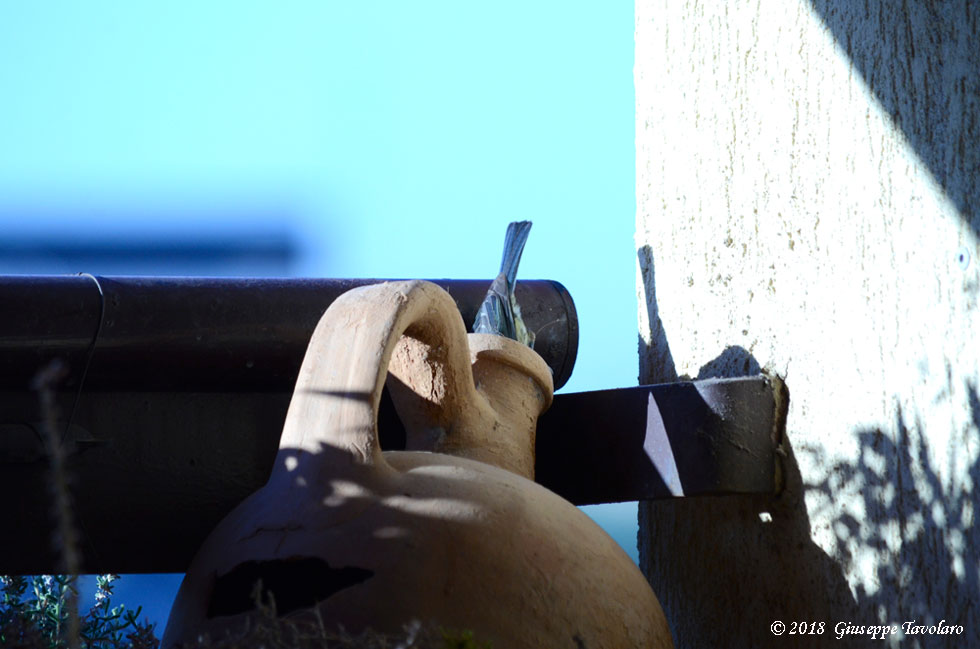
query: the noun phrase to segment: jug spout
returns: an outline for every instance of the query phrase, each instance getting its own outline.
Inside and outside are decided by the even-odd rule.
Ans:
[[[536,421],[538,416],[550,406],[553,396],[553,382],[550,369],[541,357],[528,347],[508,338],[490,334],[468,334],[467,339],[474,387],[452,394],[453,386],[444,379],[447,358],[444,350],[427,345],[416,338],[404,336],[397,345],[389,365],[388,388],[407,433],[406,449],[432,451],[485,462],[533,480]]]
[[[470,334],[468,338],[474,379],[478,392],[486,397],[495,415],[492,425],[474,426],[467,444],[465,434],[459,445],[466,444],[466,448],[453,449],[448,452],[497,465],[529,479],[534,480],[535,448],[537,419],[551,404],[553,396],[553,382],[551,372],[544,360],[530,348],[511,339],[489,334]]]

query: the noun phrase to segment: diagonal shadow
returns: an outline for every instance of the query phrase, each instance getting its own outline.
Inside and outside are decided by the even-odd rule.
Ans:
[[[974,0],[938,2],[931,0],[908,0],[898,5],[891,3],[857,3],[850,0],[811,0],[812,7],[831,32],[877,100],[895,123],[974,233],[980,235],[980,148],[976,144],[980,136],[980,7]]]
[[[679,380],[665,330],[659,314],[659,308],[656,296],[655,267],[652,250],[649,245],[644,245],[637,252],[639,266],[646,300],[647,320],[649,328],[646,340],[642,334],[638,335],[638,341],[640,365],[640,384],[670,383]]]

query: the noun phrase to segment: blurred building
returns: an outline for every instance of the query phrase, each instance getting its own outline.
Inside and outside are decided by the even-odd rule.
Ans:
[[[295,274],[299,252],[295,235],[283,226],[254,226],[244,231],[217,231],[203,234],[194,228],[174,229],[160,235],[144,233],[123,237],[108,232],[96,237],[90,232],[75,231],[71,228],[49,228],[9,235],[0,240],[0,274],[68,274],[84,272],[100,275],[225,276],[289,276]]]

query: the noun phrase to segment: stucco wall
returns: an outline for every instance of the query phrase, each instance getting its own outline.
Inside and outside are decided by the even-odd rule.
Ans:
[[[781,497],[640,503],[641,564],[663,604],[679,647],[898,646],[980,646],[980,535],[975,524],[980,476],[980,76],[980,7],[969,2],[719,2],[636,0],[637,245],[641,383],[669,381],[677,377],[736,376],[766,369],[784,378],[790,390],[788,488]],[[942,619],[965,628],[963,637],[910,636],[881,643],[864,635],[834,641],[835,624],[937,623]],[[769,627],[774,620],[826,622],[824,635],[806,638],[774,637]]]

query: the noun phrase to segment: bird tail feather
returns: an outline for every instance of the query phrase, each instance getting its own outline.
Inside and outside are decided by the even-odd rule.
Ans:
[[[510,222],[506,232],[504,250],[500,272],[506,276],[509,293],[513,293],[519,262],[532,225],[531,221]]]

